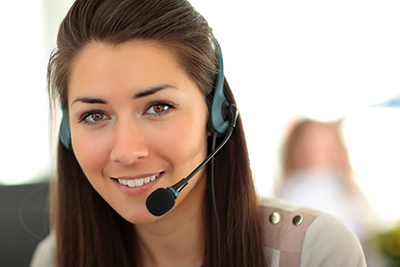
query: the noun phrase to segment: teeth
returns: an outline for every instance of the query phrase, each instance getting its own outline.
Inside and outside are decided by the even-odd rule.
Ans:
[[[150,181],[154,181],[160,174],[156,174],[156,175],[149,177],[138,179],[129,180],[119,179],[118,180],[120,184],[126,185],[130,187],[136,187],[141,186],[150,182]]]
[[[135,179],[137,180],[132,180],[135,182],[136,186],[140,186],[144,184],[144,179]]]

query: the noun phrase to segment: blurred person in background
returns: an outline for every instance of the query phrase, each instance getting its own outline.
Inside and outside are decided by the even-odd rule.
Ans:
[[[340,122],[326,123],[305,119],[300,121],[295,125],[286,139],[282,147],[281,160],[281,176],[276,193],[278,197],[288,201],[299,205],[317,209],[330,213],[342,219],[347,226],[352,229],[361,240],[365,238],[366,233],[371,223],[373,213],[366,199],[354,180],[354,174],[349,159],[347,150],[342,141],[339,130]]]

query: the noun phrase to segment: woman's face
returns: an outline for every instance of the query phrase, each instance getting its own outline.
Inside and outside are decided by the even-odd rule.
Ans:
[[[145,204],[147,196],[157,188],[170,186],[187,176],[207,155],[207,107],[203,96],[199,88],[184,72],[168,50],[147,42],[132,41],[116,46],[111,46],[99,43],[91,44],[73,61],[68,89],[68,99],[72,144],[75,156],[90,183],[112,208],[128,221],[135,224],[156,222],[158,218],[151,215],[147,210]],[[185,202],[191,202],[190,198],[202,197],[206,179],[199,179],[206,174],[202,171],[194,177],[180,195],[173,210],[185,209]]]

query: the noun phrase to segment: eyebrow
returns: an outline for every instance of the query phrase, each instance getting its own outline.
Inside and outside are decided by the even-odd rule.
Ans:
[[[178,89],[177,87],[167,84],[163,84],[163,85],[152,87],[142,91],[134,95],[133,99],[136,99],[148,96],[156,93],[161,90],[170,88],[173,89]]]
[[[91,104],[107,104],[107,101],[104,100],[99,98],[87,97],[80,97],[76,99],[71,103],[71,107],[75,102],[79,102]]]
[[[162,90],[170,88],[173,89],[179,89],[176,87],[171,85],[165,84],[162,85],[148,88],[134,95],[133,98],[134,100],[137,99],[145,97],[156,93]],[[75,102],[78,102],[90,104],[107,104],[107,101],[100,98],[88,97],[80,97],[76,99],[71,103],[71,107]]]

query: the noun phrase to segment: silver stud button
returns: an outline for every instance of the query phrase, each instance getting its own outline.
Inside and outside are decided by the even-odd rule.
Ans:
[[[276,225],[277,224],[281,221],[281,215],[277,212],[273,212],[270,217],[270,219],[269,217],[271,223]]]
[[[296,227],[297,226],[301,225],[303,221],[303,217],[300,215],[296,215],[293,219],[293,223]]]

